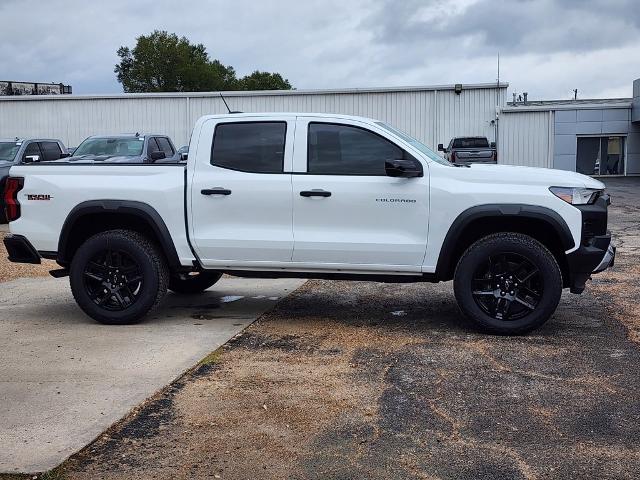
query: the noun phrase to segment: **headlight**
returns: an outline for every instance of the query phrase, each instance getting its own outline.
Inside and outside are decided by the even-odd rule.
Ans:
[[[554,195],[572,205],[582,205],[593,204],[598,198],[603,191],[599,189],[571,187],[550,187],[550,190]]]

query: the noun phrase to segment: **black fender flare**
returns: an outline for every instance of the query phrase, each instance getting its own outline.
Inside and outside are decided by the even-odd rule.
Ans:
[[[564,219],[556,212],[549,208],[540,206],[523,204],[487,204],[472,207],[459,214],[451,225],[446,235],[441,248],[436,268],[436,275],[440,278],[447,278],[450,274],[449,269],[452,256],[456,248],[456,244],[464,229],[473,221],[483,218],[510,217],[529,218],[544,221],[552,227],[559,238],[565,251],[573,248],[575,244],[572,233]]]
[[[66,218],[61,231],[58,244],[58,263],[67,266],[70,262],[66,250],[71,232],[78,221],[83,217],[87,215],[103,213],[118,213],[136,216],[150,226],[165,254],[170,267],[180,267],[180,263],[176,248],[170,233],[164,221],[158,212],[151,206],[143,202],[124,200],[91,200],[79,204],[73,208]]]

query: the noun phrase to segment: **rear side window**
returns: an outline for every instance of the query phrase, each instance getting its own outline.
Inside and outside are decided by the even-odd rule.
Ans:
[[[43,155],[39,146],[37,142],[31,142],[26,148],[22,158],[23,162],[27,156],[32,156],[37,155],[39,158],[39,160],[43,160]]]
[[[170,143],[167,138],[163,137],[156,137],[157,142],[159,147],[165,154],[167,158],[169,158],[173,156],[175,152],[174,151]]]
[[[410,157],[403,149],[379,135],[363,128],[345,125],[322,123],[310,123],[308,133],[308,173],[332,175],[353,175],[386,176],[385,161],[403,159]]]
[[[211,164],[219,167],[253,173],[283,173],[286,130],[286,122],[244,122],[236,123],[218,124],[215,130],[211,158]]]
[[[50,161],[57,160],[61,158],[62,152],[60,146],[55,142],[40,142],[40,147],[44,157],[44,161]]]

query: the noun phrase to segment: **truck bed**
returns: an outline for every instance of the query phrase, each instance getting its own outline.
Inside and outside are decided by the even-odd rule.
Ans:
[[[19,195],[22,214],[19,219],[10,223],[10,232],[18,234],[27,230],[32,245],[40,252],[57,252],[58,240],[65,221],[72,210],[80,204],[94,201],[115,200],[143,203],[152,206],[162,219],[170,233],[181,263],[188,266],[194,257],[188,246],[185,224],[185,164],[154,165],[150,164],[131,165],[113,164],[101,164],[81,165],[66,163],[17,165],[10,170],[11,177],[25,177],[24,187]]]

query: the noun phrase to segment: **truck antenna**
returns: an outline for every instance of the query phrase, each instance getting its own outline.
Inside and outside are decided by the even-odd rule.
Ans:
[[[238,114],[243,112],[237,111],[231,111],[224,97],[220,91],[219,94],[219,95],[222,100],[224,103],[227,109],[229,114]]]

